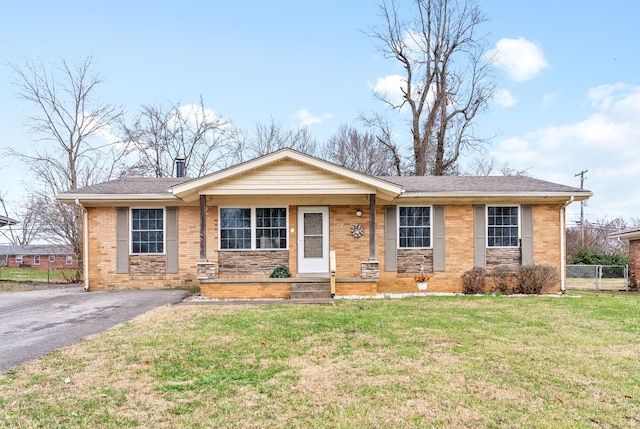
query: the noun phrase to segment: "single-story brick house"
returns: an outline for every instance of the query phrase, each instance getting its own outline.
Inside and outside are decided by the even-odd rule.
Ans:
[[[23,267],[27,267],[43,269],[78,269],[78,260],[72,249],[67,246],[43,244],[27,245],[22,246],[16,245],[0,245],[0,266],[12,268]]]
[[[629,283],[634,288],[638,288],[638,282],[640,279],[640,226],[636,226],[631,228],[623,230],[611,235],[611,238],[617,239],[628,240],[629,244],[628,253],[629,251]]]
[[[289,298],[300,284],[329,281],[336,295],[366,295],[419,292],[414,278],[422,268],[430,278],[428,291],[455,292],[461,290],[461,275],[474,267],[490,267],[502,264],[551,264],[564,274],[565,254],[565,209],[571,202],[584,200],[593,195],[589,191],[525,177],[373,177],[286,148],[200,178],[126,178],[58,194],[58,200],[84,207],[85,287],[91,290],[125,288],[171,288],[199,286],[203,295],[219,298]],[[276,266],[287,265],[293,277],[287,279],[268,278]]]

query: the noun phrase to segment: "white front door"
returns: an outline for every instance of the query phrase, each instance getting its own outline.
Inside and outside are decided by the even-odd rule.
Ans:
[[[298,211],[298,272],[302,274],[329,274],[329,208],[326,206],[299,206]]]

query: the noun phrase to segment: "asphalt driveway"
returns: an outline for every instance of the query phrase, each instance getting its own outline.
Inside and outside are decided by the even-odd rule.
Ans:
[[[187,296],[187,292],[178,290],[146,290],[85,292],[81,287],[63,289],[5,293],[0,294],[0,374],[6,371],[58,348],[74,343],[87,336],[101,332],[160,306],[179,302]]]

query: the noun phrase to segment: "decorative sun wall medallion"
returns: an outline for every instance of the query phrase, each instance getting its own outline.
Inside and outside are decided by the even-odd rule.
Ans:
[[[355,238],[359,238],[363,236],[364,232],[364,227],[360,224],[356,223],[351,226],[350,231],[351,235]]]

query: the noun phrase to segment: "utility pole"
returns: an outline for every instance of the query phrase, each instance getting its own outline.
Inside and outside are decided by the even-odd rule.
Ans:
[[[585,200],[581,201],[580,221],[581,235],[581,245],[585,246],[584,245],[584,201]],[[584,176],[588,171],[589,170],[584,170],[574,175],[574,177],[580,176],[580,190],[584,189],[584,184],[585,176]]]

